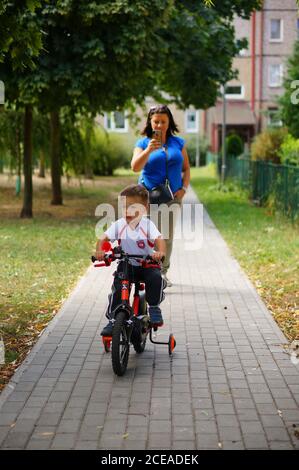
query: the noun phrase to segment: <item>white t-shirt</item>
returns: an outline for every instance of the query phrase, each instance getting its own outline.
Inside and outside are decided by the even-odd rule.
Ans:
[[[157,238],[161,237],[161,234],[153,222],[146,217],[142,217],[138,225],[133,229],[129,226],[124,218],[119,219],[110,226],[105,232],[106,235],[113,243],[116,239],[120,242],[122,250],[129,254],[150,255],[154,252],[154,243]],[[133,259],[129,259],[131,265],[140,266],[139,262]]]

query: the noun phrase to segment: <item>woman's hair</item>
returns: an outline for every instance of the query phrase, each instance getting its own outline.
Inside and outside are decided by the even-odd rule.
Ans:
[[[131,184],[125,188],[121,191],[120,196],[136,197],[140,198],[143,202],[145,205],[148,201],[148,197],[149,197],[147,189],[144,186],[140,184]]]
[[[169,126],[167,130],[166,136],[167,138],[174,133],[179,131],[178,127],[174,120],[173,116],[170,110],[167,105],[158,105],[151,107],[148,113],[146,124],[142,132],[141,131],[141,135],[145,135],[150,138],[152,137],[153,131],[151,124],[151,119],[154,114],[165,114],[168,116],[169,120]]]

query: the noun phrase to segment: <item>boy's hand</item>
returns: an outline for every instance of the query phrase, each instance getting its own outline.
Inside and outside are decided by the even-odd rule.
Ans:
[[[95,254],[95,258],[96,257],[98,261],[100,261],[104,260],[104,257],[106,253],[105,252],[101,250],[97,250]]]
[[[151,254],[151,257],[157,262],[161,261],[161,260],[164,255],[165,258],[165,253],[161,251],[156,251]]]

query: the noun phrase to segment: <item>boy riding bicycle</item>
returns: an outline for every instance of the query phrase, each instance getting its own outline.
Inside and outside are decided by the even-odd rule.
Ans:
[[[117,240],[122,250],[128,254],[150,255],[157,263],[165,256],[166,246],[164,239],[152,221],[146,217],[149,205],[148,198],[148,192],[143,185],[138,185],[134,184],[125,188],[119,195],[125,198],[125,203],[123,207],[123,217],[114,222],[103,234],[96,244],[96,258],[101,262],[104,258],[105,252],[102,247],[103,243],[109,241],[113,242]],[[135,259],[131,259],[129,275],[131,282],[142,281],[145,285],[145,290],[146,300],[149,306],[149,314],[151,322],[159,326],[163,326],[163,320],[161,310],[159,306],[165,296],[163,290],[167,286],[161,275],[161,269],[153,267],[148,268],[141,266],[139,262]],[[110,320],[101,333],[102,336],[108,336],[112,335],[114,320],[114,311],[121,301],[121,282],[117,274],[122,271],[122,261],[119,261],[117,269],[114,273],[114,280],[111,292],[108,299],[108,306],[106,312],[106,317]]]

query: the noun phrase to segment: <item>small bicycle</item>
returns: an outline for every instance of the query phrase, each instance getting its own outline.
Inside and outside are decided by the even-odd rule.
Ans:
[[[110,254],[106,248],[106,252],[103,262],[98,262],[95,257],[91,257],[94,267],[110,266],[111,262],[117,260],[123,260],[123,271],[118,273],[121,281],[121,302],[114,311],[115,322],[114,323],[112,336],[102,336],[104,348],[107,353],[111,351],[113,372],[119,376],[123,376],[126,372],[129,356],[130,344],[132,344],[137,354],[144,351],[148,334],[151,342],[155,344],[168,345],[168,351],[170,356],[176,346],[176,342],[172,333],[169,336],[168,342],[162,342],[154,341],[152,335],[152,330],[157,331],[159,325],[151,323],[145,298],[145,285],[141,282],[131,282],[128,275],[129,269],[129,259],[133,258],[141,260],[142,267],[156,267],[160,268],[160,264],[153,260],[150,256],[136,255],[130,255],[122,251],[120,247],[116,247],[112,249],[110,244]],[[135,288],[132,305],[130,303],[130,296],[132,284],[135,284]]]

